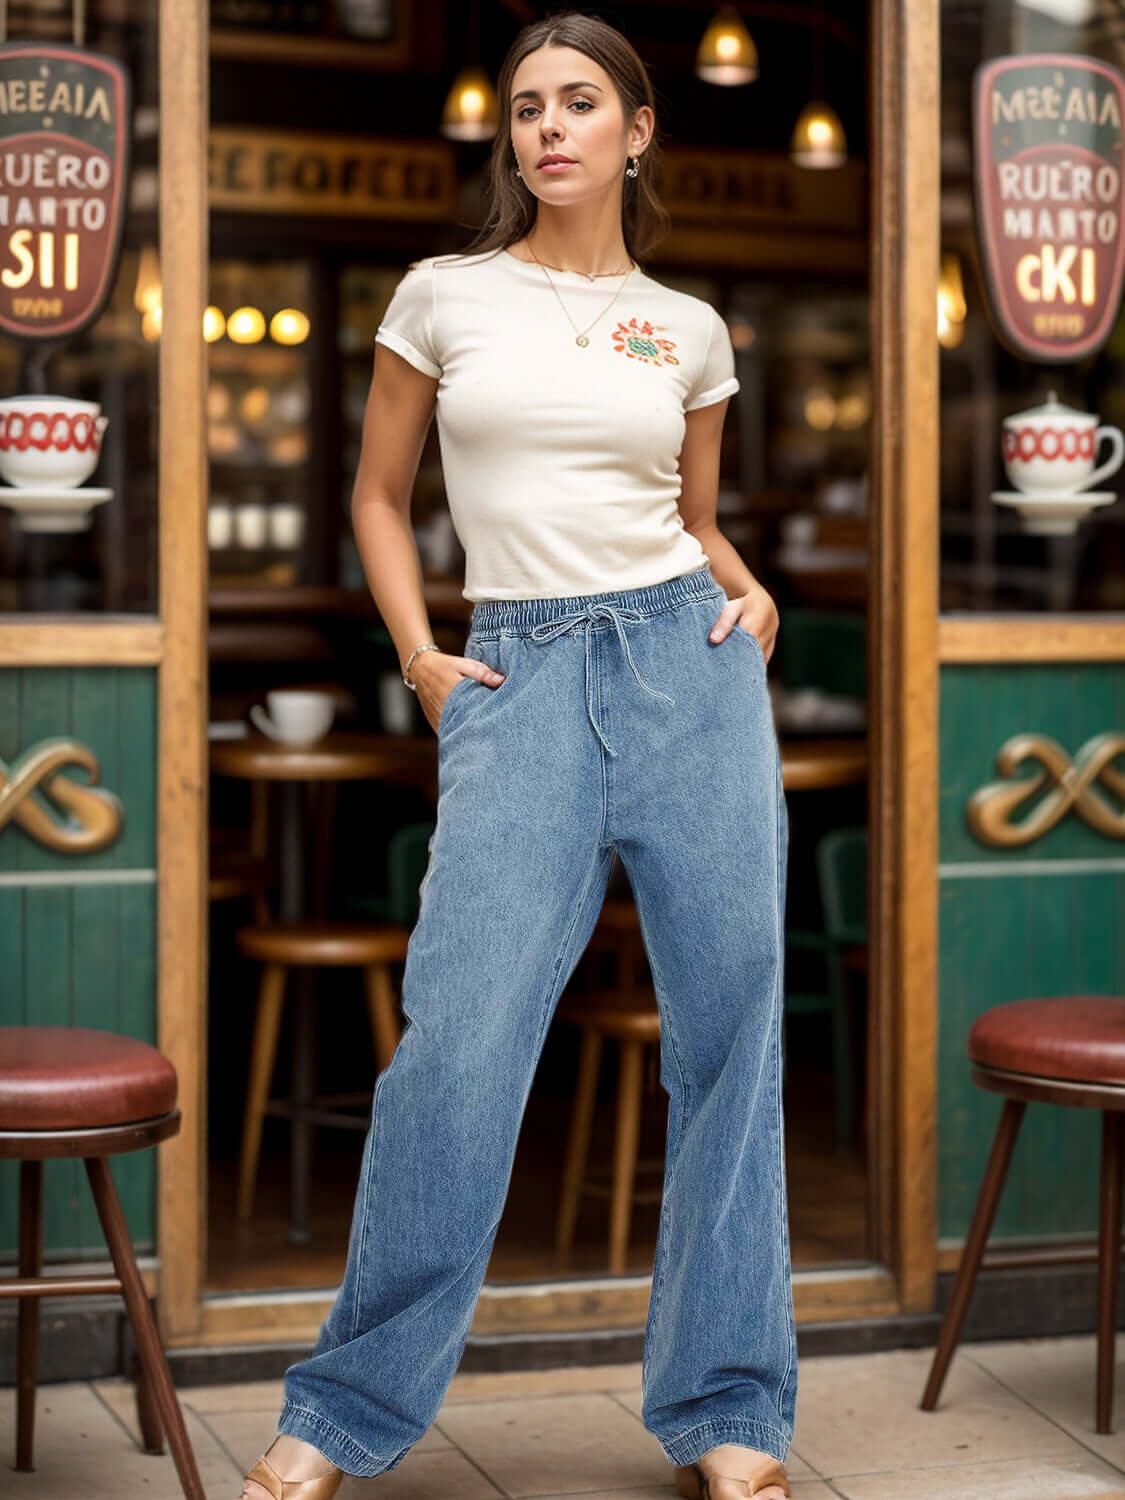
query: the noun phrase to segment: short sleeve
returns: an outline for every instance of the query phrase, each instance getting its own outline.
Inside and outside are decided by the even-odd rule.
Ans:
[[[399,281],[376,332],[375,341],[386,345],[420,371],[435,378],[441,377],[442,368],[435,345],[434,322],[434,274],[432,260],[425,260],[410,268]]]
[[[708,302],[709,328],[707,347],[701,368],[684,401],[684,411],[690,411],[712,404],[732,394],[739,389],[740,384],[734,372],[735,368],[734,353],[726,323]]]

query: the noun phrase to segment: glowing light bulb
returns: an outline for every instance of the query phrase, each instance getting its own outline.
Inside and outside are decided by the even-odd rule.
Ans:
[[[790,155],[794,163],[807,168],[820,169],[839,167],[847,160],[846,136],[838,116],[829,104],[823,101],[813,101],[802,110],[794,127],[790,144]]]
[[[753,82],[759,75],[759,62],[756,47],[747,29],[731,5],[723,5],[706,29],[697,50],[695,65],[696,75],[705,81],[722,86],[735,86]]]
[[[251,306],[244,306],[237,309],[229,315],[227,322],[227,335],[232,341],[243,344],[255,343],[263,338],[265,331],[265,319],[260,310]]]

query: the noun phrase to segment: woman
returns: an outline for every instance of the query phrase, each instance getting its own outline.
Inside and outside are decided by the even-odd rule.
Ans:
[[[651,187],[657,169],[652,87],[633,47],[605,22],[568,11],[525,27],[501,68],[489,222],[466,254],[418,261],[400,281],[380,329],[352,513],[369,584],[440,746],[437,822],[403,976],[404,1035],[375,1088],[343,1283],[310,1358],[287,1369],[278,1438],[243,1486],[246,1500],[329,1500],[345,1473],[371,1476],[395,1468],[436,1416],[463,1349],[505,1201],[519,1126],[554,1006],[594,928],[615,850],[631,880],[661,1010],[663,1083],[670,1096],[665,1181],[644,1349],[642,1419],[676,1468],[679,1493],[711,1500],[780,1500],[791,1493],[783,1465],[792,1434],[797,1379],[782,1133],[780,1010],[787,819],[765,673],[778,627],[777,608],[715,525],[721,428],[737,380],[726,326],[706,302],[662,286],[634,263],[668,223]],[[411,487],[436,401],[448,502],[467,557],[465,596],[475,602],[463,657],[431,644],[409,514]]]

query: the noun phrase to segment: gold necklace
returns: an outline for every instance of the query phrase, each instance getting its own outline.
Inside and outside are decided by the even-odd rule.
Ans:
[[[570,268],[559,267],[550,263],[542,263],[535,255],[528,238],[525,242],[534,259],[542,266],[569,274],[583,275],[590,282],[610,276],[621,275],[634,268],[634,263],[630,261],[629,267],[605,273],[589,273],[582,271],[575,271]]]
[[[632,260],[621,284],[610,301],[598,316],[583,330],[579,330],[562,300],[546,266],[538,259],[528,240],[527,245],[533,257],[543,270],[560,305],[576,334],[575,342],[580,347],[586,347],[589,343],[588,332],[605,314],[617,299],[627,282],[629,276],[636,265]],[[601,274],[621,274],[617,273],[598,273]]]

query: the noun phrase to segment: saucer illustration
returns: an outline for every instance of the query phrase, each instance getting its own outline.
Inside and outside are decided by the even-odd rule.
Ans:
[[[1093,509],[1113,503],[1117,498],[1116,492],[1088,491],[995,491],[990,494],[993,502],[1015,508],[1022,518],[1025,530],[1030,533],[1045,535],[1063,535],[1075,533],[1078,523]]]
[[[112,499],[115,491],[108,487],[61,487],[57,485],[23,486],[0,485],[0,503],[15,509],[17,524],[26,532],[78,532],[89,529],[92,522],[91,507]]]

